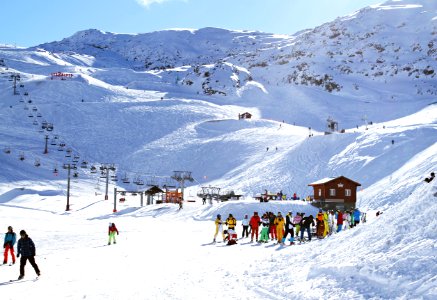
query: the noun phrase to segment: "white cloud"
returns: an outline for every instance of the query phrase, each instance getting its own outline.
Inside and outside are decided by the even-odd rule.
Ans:
[[[169,0],[136,0],[139,4],[144,6],[146,7],[148,7],[152,4],[157,3],[159,4],[167,1]]]

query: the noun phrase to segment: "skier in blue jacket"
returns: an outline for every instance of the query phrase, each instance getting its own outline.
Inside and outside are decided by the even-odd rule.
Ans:
[[[354,213],[353,211],[354,221],[354,226],[357,226],[360,222],[361,217],[361,213],[358,208],[355,208]]]
[[[4,257],[3,264],[7,264],[8,258],[8,252],[12,253],[11,254],[12,260],[12,264],[15,264],[15,261],[14,246],[16,242],[16,234],[13,230],[12,226],[8,226],[8,231],[5,235],[4,240],[4,244],[3,246],[5,250],[4,251]]]

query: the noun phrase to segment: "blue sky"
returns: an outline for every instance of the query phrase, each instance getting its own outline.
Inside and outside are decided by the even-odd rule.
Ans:
[[[383,2],[383,0],[207,0],[71,0],[67,1],[39,0],[6,1],[2,0],[0,4],[0,44],[6,43],[21,46],[30,46],[62,39],[71,35],[78,31],[91,28],[118,33],[141,33],[171,28],[191,28],[214,27],[233,29],[255,30],[281,34],[292,34],[302,29],[314,27],[369,5]]]

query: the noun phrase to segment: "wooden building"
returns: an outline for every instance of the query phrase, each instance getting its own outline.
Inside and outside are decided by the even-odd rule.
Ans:
[[[335,178],[325,178],[308,185],[313,187],[314,191],[314,199],[313,204],[316,206],[325,210],[336,209],[343,210],[354,209],[356,206],[356,202],[357,198],[356,194],[358,186],[361,186],[361,184],[343,176]]]
[[[253,115],[248,112],[244,112],[246,113],[239,114],[239,120],[242,119],[251,119],[252,116]]]

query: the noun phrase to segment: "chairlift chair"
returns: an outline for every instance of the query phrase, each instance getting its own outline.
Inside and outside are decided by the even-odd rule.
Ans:
[[[64,151],[64,148],[61,146],[59,146],[58,149],[58,151]]]
[[[50,144],[54,146],[58,144],[57,143],[55,139],[51,139],[51,143]]]
[[[9,154],[11,153],[11,151],[10,147],[6,147],[4,150],[4,153]]]
[[[32,111],[36,112],[37,111],[37,107],[35,105],[32,109]]]
[[[20,153],[19,156],[19,160],[24,161],[25,159],[24,153]]]
[[[29,110],[28,106],[26,104],[23,109],[25,110]]]
[[[126,199],[123,197],[119,199],[120,204],[121,203],[124,203]]]
[[[129,184],[130,183],[130,179],[128,178],[126,174],[125,175],[122,179],[122,182],[126,184]]]
[[[49,131],[53,131],[53,127],[54,128],[52,123],[48,123],[46,127],[46,130]]]
[[[118,180],[118,176],[117,175],[113,175],[112,177],[111,175],[111,180],[115,182],[119,181]]]
[[[28,116],[29,118],[33,118],[35,116],[31,113],[29,113]]]
[[[97,169],[93,164],[90,169],[90,172],[94,174],[97,173]]]
[[[100,175],[100,178],[106,178],[106,172],[102,171]]]
[[[38,121],[34,120],[33,123],[33,125],[38,125]]]
[[[82,160],[81,167],[82,168],[87,168],[88,166],[88,162],[84,160],[83,162]]]
[[[38,118],[42,117],[42,114],[41,113],[37,113],[37,117],[40,117]]]
[[[34,162],[35,167],[39,167],[41,164],[39,159],[35,159],[35,164]]]

